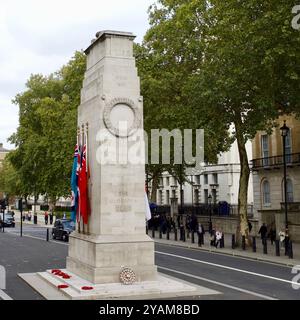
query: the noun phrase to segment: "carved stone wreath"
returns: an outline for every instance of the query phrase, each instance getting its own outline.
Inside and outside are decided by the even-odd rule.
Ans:
[[[136,276],[134,272],[131,268],[125,267],[121,270],[120,275],[120,281],[124,284],[128,285],[133,284],[136,280]]]
[[[141,119],[140,113],[135,104],[131,99],[125,98],[115,98],[106,104],[104,109],[103,116],[104,123],[107,129],[113,134],[118,137],[127,137],[131,135],[140,127]],[[119,104],[123,104],[127,106],[132,110],[134,115],[134,119],[132,125],[130,126],[125,134],[120,132],[118,127],[117,129],[112,123],[110,119],[110,115],[113,108]]]

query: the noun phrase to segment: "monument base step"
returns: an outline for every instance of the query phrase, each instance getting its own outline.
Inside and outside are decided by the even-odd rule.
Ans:
[[[126,299],[131,300],[158,299],[168,298],[193,297],[220,294],[220,292],[186,282],[182,280],[178,279],[158,273],[157,280],[153,281],[149,281],[137,282],[129,285],[117,283],[93,284],[66,270],[66,269],[60,270],[70,276],[70,279],[64,279],[60,276],[52,274],[50,269],[45,272],[23,274],[19,274],[19,276],[46,299],[49,300],[122,300]]]

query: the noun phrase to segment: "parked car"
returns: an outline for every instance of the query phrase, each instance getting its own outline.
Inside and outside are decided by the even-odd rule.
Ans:
[[[13,212],[7,212],[5,213],[4,214],[4,227],[15,227],[15,223],[14,214]],[[0,213],[0,227],[3,227],[3,213]]]
[[[69,240],[69,236],[71,232],[75,230],[75,222],[70,219],[57,219],[55,222],[54,226],[52,229],[52,238],[55,239],[62,240],[67,242]]]

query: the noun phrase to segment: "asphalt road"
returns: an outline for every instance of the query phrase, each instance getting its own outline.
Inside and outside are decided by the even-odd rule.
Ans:
[[[160,244],[156,243],[155,248],[156,264],[160,272],[218,291],[219,295],[204,296],[199,299],[214,299],[223,300],[232,299],[237,300],[266,299],[279,299],[300,300],[300,285],[298,291],[292,288],[292,281],[295,276],[289,267],[224,255]],[[64,268],[68,247],[67,243],[56,241],[45,242],[46,228],[24,225],[24,238],[20,238],[18,227],[5,230],[4,234],[0,231],[0,264],[6,268],[7,276],[7,288],[3,292],[14,299],[42,299],[42,297],[21,280],[17,275],[19,273],[43,271],[50,268]]]

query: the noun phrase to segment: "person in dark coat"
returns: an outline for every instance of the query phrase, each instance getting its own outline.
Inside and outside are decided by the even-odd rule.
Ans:
[[[265,238],[266,240],[267,232],[267,227],[265,223],[263,223],[263,224],[260,228],[258,234],[262,235],[261,236],[262,242],[264,242]]]
[[[272,246],[274,242],[275,242],[276,238],[276,231],[274,227],[272,225],[271,228],[270,228],[268,236],[270,237],[271,242]]]

